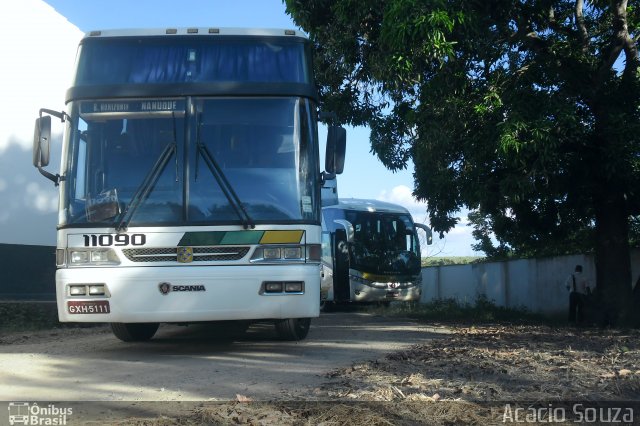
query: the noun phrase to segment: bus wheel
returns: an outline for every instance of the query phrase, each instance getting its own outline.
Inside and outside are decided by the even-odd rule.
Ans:
[[[307,336],[310,326],[311,318],[291,318],[275,322],[276,331],[279,337],[284,340],[293,341],[303,340]]]
[[[114,335],[119,339],[125,342],[146,341],[151,339],[159,328],[159,323],[111,323],[111,328]]]

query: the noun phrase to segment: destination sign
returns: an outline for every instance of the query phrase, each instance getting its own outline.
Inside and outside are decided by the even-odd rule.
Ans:
[[[156,99],[152,100],[120,101],[101,101],[83,102],[81,105],[81,115],[106,114],[117,114],[156,113],[179,112],[184,113],[185,109],[185,101],[173,99]]]

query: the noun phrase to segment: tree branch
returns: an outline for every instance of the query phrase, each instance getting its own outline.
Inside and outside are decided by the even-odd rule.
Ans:
[[[628,30],[627,15],[627,0],[617,0],[612,5],[612,9],[613,17],[612,22],[613,32],[610,43],[603,51],[601,61],[597,75],[597,83],[600,84],[606,77],[606,75],[611,69],[623,50],[624,50],[627,59],[624,74],[635,73],[639,64],[638,53],[637,47],[630,35]]]
[[[556,18],[555,14],[555,10],[552,5],[549,9],[548,17],[549,21],[549,27],[560,34],[564,34],[568,36],[572,36],[574,32],[573,28],[568,27],[566,26],[560,25]]]
[[[623,48],[626,58],[626,62],[624,72],[624,77],[634,77],[640,64],[639,54],[636,40],[633,39],[629,33],[626,9],[627,9],[627,0],[625,0],[621,6],[621,10],[619,10],[623,20],[621,35],[623,43]]]
[[[576,0],[575,14],[576,24],[578,28],[583,53],[588,53],[589,36],[585,23],[583,12],[584,4],[584,0]]]

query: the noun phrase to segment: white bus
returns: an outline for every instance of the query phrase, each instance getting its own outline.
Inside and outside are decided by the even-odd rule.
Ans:
[[[273,320],[279,335],[287,340],[305,339],[311,318],[319,315],[321,236],[321,181],[343,171],[345,130],[331,125],[328,129],[326,171],[320,172],[319,157],[317,99],[308,39],[294,30],[249,30],[214,28],[157,29],[92,31],[80,41],[72,86],[66,93],[66,112],[41,109],[34,135],[34,165],[60,188],[57,246],[56,294],[60,322],[107,322],[120,340],[136,341],[152,339],[160,323]],[[61,170],[58,175],[43,169],[49,162],[51,115],[66,123],[63,137]]]
[[[392,301],[418,301],[421,295],[421,252],[417,229],[425,230],[427,244],[431,244],[431,231],[427,226],[414,222],[408,210],[400,205],[374,200],[350,199],[342,199],[334,204],[323,207],[322,268],[321,299],[325,305],[332,303],[381,303],[387,305]]]

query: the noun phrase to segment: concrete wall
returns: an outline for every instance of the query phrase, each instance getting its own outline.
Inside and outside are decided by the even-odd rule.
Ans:
[[[423,291],[421,302],[425,303],[440,299],[455,299],[462,303],[474,303],[481,294],[497,305],[513,308],[524,307],[533,312],[550,313],[566,313],[568,301],[568,293],[564,285],[566,279],[577,263],[583,265],[584,274],[595,284],[595,266],[592,256],[575,255],[569,256],[464,265],[430,267],[422,269]],[[55,300],[55,247],[0,244],[0,300]],[[631,251],[633,285],[640,275],[640,249]]]
[[[548,314],[565,314],[568,306],[568,292],[565,286],[566,279],[573,271],[576,264],[583,265],[583,273],[595,286],[595,265],[593,257],[588,255],[572,255],[551,258],[529,259],[476,264],[428,267],[422,269],[423,287],[422,304],[441,299],[454,299],[460,302],[473,304],[479,296],[483,295],[498,306],[513,308],[525,308],[530,311]],[[632,286],[640,274],[640,250],[633,250],[631,254],[632,270]]]
[[[21,245],[10,244],[0,244],[0,300],[34,300],[55,301],[55,274],[56,270],[55,259],[56,248],[49,246]]]

